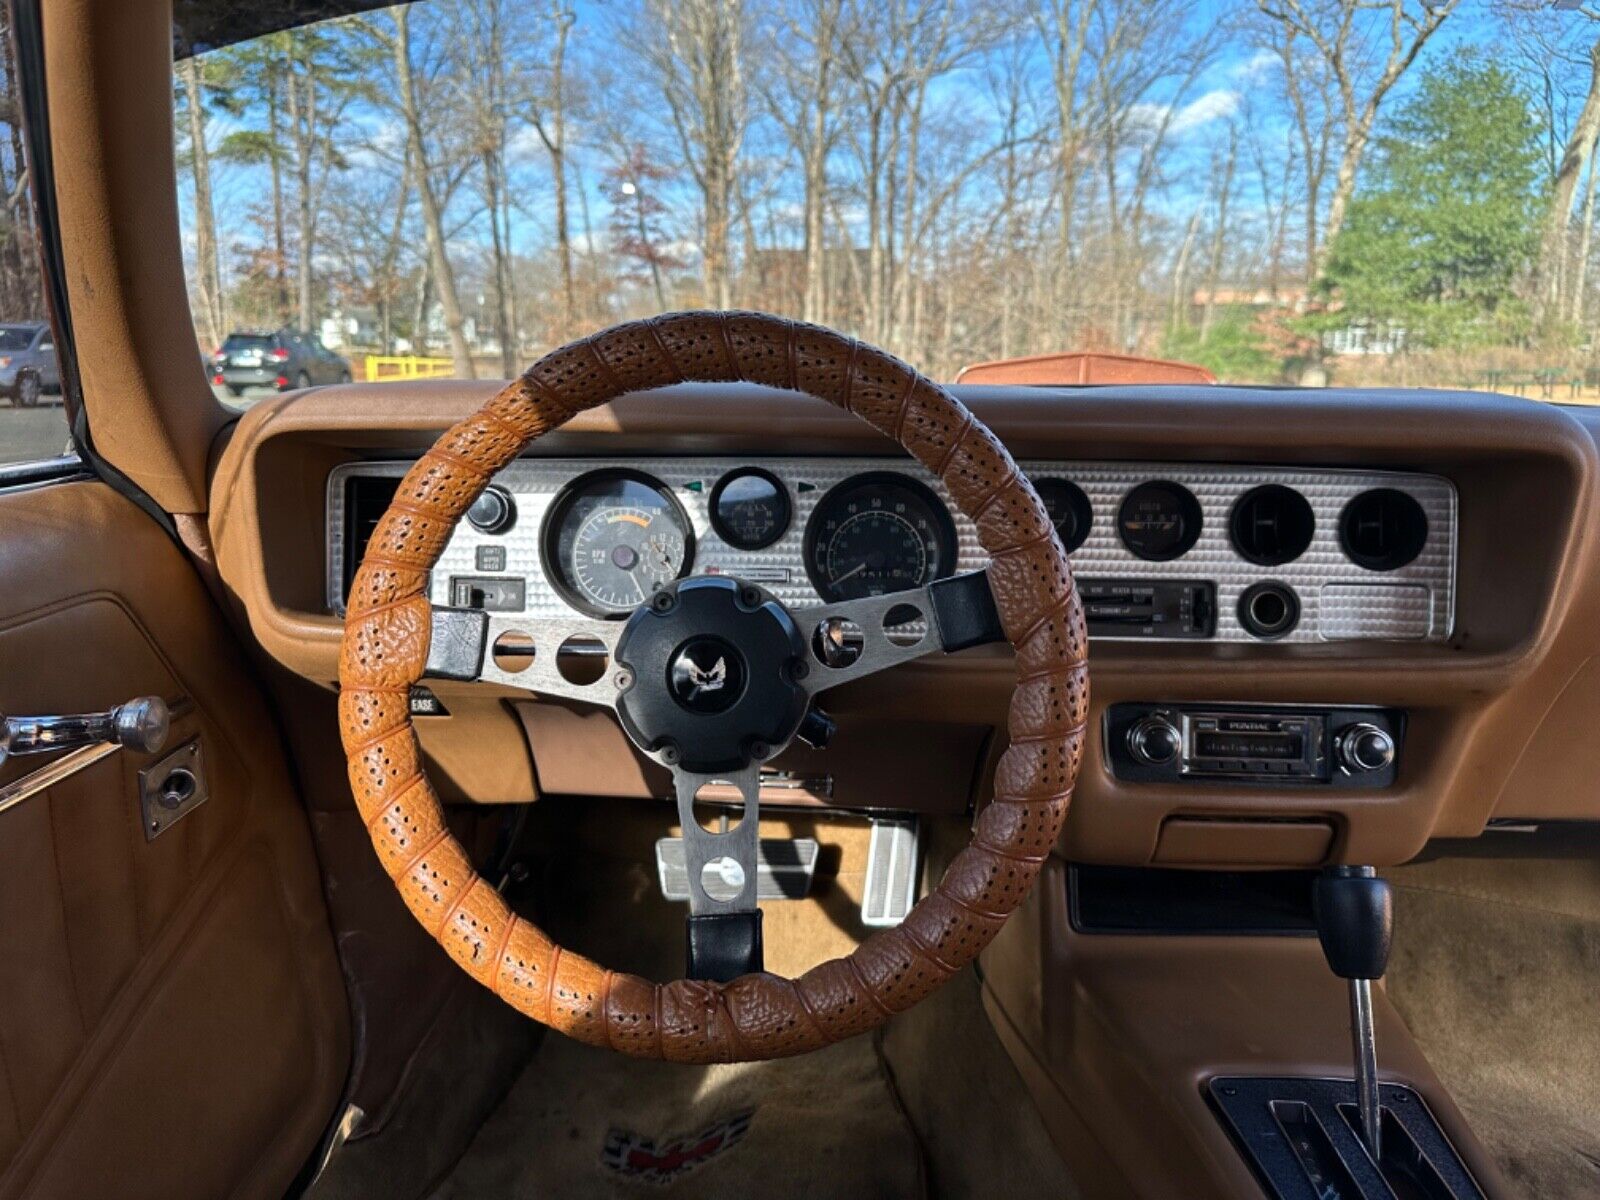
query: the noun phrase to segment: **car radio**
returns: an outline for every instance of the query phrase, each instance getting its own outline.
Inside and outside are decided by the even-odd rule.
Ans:
[[[1078,578],[1077,584],[1090,637],[1129,637],[1175,639],[1209,639],[1215,634],[1217,612],[1214,583],[1207,581],[1180,581],[1149,579]]]
[[[1134,782],[1219,781],[1274,784],[1386,787],[1395,781],[1404,714],[1379,708],[1248,707],[1231,705],[1187,705],[1128,703],[1112,705],[1105,715],[1104,730],[1106,758],[1116,778]]]

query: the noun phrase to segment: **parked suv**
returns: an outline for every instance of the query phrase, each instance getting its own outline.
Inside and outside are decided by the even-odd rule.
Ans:
[[[60,382],[54,338],[49,325],[42,323],[0,324],[0,393],[10,398],[16,407],[32,407],[38,404],[41,396],[46,391],[60,392]]]
[[[326,348],[315,335],[284,328],[275,332],[231,332],[212,358],[212,384],[226,387],[234,397],[240,396],[247,387],[264,387],[285,390],[327,383],[348,382],[352,379],[349,362]]]

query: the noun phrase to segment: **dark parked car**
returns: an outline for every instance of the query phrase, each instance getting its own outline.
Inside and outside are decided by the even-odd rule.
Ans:
[[[46,323],[0,324],[0,394],[8,396],[17,407],[35,407],[44,391],[60,392],[60,382],[54,336]]]
[[[239,396],[249,387],[274,388],[281,391],[318,384],[348,382],[352,379],[349,362],[325,347],[315,335],[288,329],[273,332],[231,332],[212,359],[212,383],[227,387],[232,395]]]

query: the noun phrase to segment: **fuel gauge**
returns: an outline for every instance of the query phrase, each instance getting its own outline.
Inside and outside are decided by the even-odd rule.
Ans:
[[[787,489],[777,477],[760,468],[740,468],[723,476],[714,487],[710,499],[710,514],[713,527],[721,538],[736,549],[750,551],[766,548],[784,535],[790,525],[792,510]]]

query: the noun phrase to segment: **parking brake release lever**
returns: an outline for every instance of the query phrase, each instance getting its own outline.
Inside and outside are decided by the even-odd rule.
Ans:
[[[1313,905],[1319,940],[1332,972],[1348,981],[1357,1099],[1363,1137],[1375,1163],[1380,1161],[1381,1112],[1377,1075],[1371,983],[1384,975],[1391,948],[1393,927],[1392,889],[1370,866],[1337,866],[1326,869],[1314,882]]]

